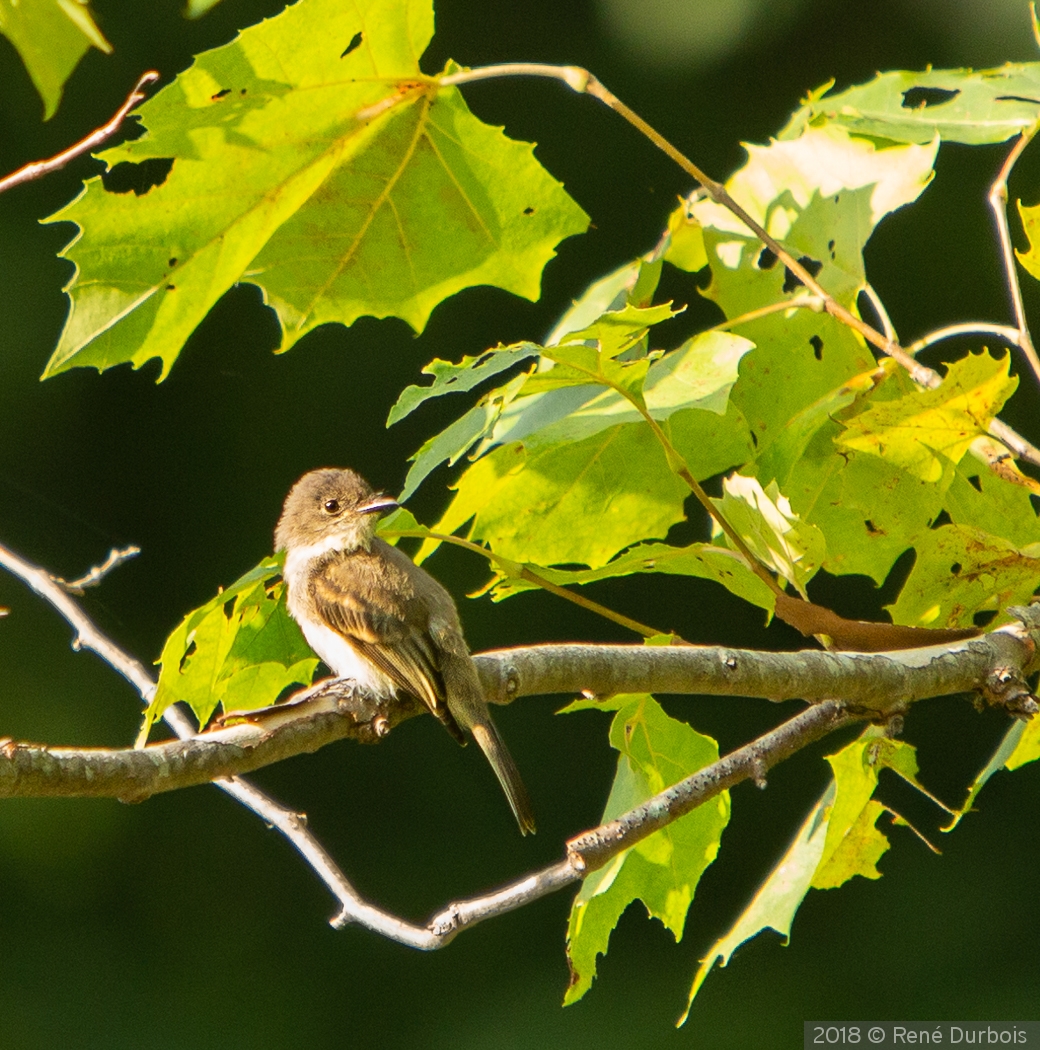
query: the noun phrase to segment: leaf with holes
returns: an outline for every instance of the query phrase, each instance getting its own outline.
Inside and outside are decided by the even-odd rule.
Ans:
[[[984,351],[967,357],[950,365],[946,379],[935,389],[913,391],[895,400],[874,402],[844,424],[845,430],[838,440],[839,447],[856,450],[879,456],[929,482],[940,480],[944,472],[944,458],[957,465],[974,441],[985,434],[990,423],[1017,386],[1017,377],[1009,375],[1010,357],[1005,354],[996,359]]]
[[[1019,548],[1006,539],[967,525],[943,525],[924,534],[916,543],[917,557],[912,570],[895,603],[887,607],[894,623],[935,628],[971,627],[977,613],[1000,611],[1013,604],[1030,602],[1040,580],[1040,541]]]
[[[972,145],[1000,143],[1030,128],[1040,115],[1040,63],[1008,63],[999,68],[983,70],[956,69],[915,72],[899,71],[878,74],[873,81],[833,94],[818,92],[795,114],[779,138],[796,137],[807,125],[836,124],[860,135],[908,143],[931,143],[937,139]]]
[[[567,951],[571,975],[564,1002],[569,1005],[582,997],[594,981],[598,956],[606,954],[611,933],[624,910],[636,899],[642,900],[650,917],[660,920],[679,942],[699,878],[715,857],[730,814],[729,794],[724,792],[624,852],[585,879],[572,907],[568,924]],[[603,815],[604,823],[629,810],[719,758],[716,741],[669,717],[652,697],[644,694],[611,698],[611,706],[619,706],[610,730],[610,743],[619,752],[617,772]]]
[[[875,226],[890,212],[916,199],[931,179],[937,144],[881,149],[836,127],[806,128],[798,139],[748,147],[748,161],[727,183],[728,192],[807,268],[823,288],[853,312],[865,281],[862,251]],[[729,211],[706,198],[681,207],[684,225],[695,224],[701,228],[712,280],[705,294],[717,303],[729,319],[746,318],[734,329],[757,346],[743,359],[732,399],[744,414],[762,450],[785,434],[790,419],[850,380],[874,368],[874,360],[858,335],[810,302],[806,289]]]
[[[110,192],[101,178],[90,179],[81,195],[49,220],[76,222],[81,230],[65,253],[77,266],[69,317],[45,376],[76,366],[108,367],[160,358],[165,377],[185,341],[224,292],[241,280],[258,285],[279,319],[283,351],[314,327],[330,322],[349,324],[362,315],[400,317],[420,331],[437,303],[466,287],[488,283],[533,300],[539,296],[541,271],[561,240],[586,229],[587,216],[533,157],[533,149],[474,118],[456,89],[441,89],[419,69],[419,58],[434,31],[430,0],[367,0],[346,6],[336,0],[302,0],[222,47],[200,55],[186,72],[136,111],[148,134],[100,154],[108,165],[166,163],[165,179],[139,196]]]

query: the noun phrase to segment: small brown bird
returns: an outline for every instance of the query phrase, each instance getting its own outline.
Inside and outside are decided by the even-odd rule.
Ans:
[[[288,589],[288,610],[300,626],[308,643],[337,676],[354,679],[359,685],[387,697],[403,692],[419,698],[460,743],[465,743],[464,731],[471,732],[496,773],[523,834],[536,830],[531,803],[516,766],[491,717],[451,596],[438,582],[403,553],[373,534],[379,514],[398,505],[394,499],[375,492],[362,477],[350,470],[326,468],[306,473],[289,492],[275,534],[275,549],[286,551],[284,576]]]

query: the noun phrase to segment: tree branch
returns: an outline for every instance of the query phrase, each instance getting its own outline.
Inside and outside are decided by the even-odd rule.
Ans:
[[[132,91],[110,120],[67,149],[48,159],[30,163],[0,179],[0,194],[18,185],[37,179],[60,169],[72,160],[98,147],[118,132],[129,114],[146,96],[142,89],[147,85],[157,82],[161,78],[157,71],[146,71],[138,80]]]
[[[800,699],[816,703],[840,696],[851,715],[881,718],[920,699],[957,693],[991,691],[993,675],[1009,671],[1022,680],[1034,661],[1038,638],[1018,624],[958,644],[884,653],[823,652],[816,650],[776,653],[702,646],[646,647],[635,645],[543,645],[477,654],[475,658],[488,701],[504,705],[523,696],[557,694],[609,696],[625,692],[753,697],[777,701]],[[419,703],[400,698],[384,699],[358,689],[350,679],[327,679],[283,704],[256,712],[231,712],[217,729],[139,749],[66,748],[7,740],[0,744],[0,797],[113,797],[129,801],[245,773],[348,737],[368,744],[384,738],[392,728],[426,710]]]
[[[154,695],[156,682],[142,664],[101,633],[57,580],[43,569],[31,564],[0,544],[0,564],[58,610],[75,630],[73,649],[89,648],[130,681],[147,706]],[[289,808],[278,803],[240,776],[217,780],[216,786],[262,819],[267,825],[277,829],[303,857],[338,900],[351,900],[357,896],[349,882],[317,840],[306,828],[304,818]],[[163,720],[181,740],[191,739],[196,732],[186,715],[175,706],[164,712]]]
[[[1021,619],[986,636],[951,645],[886,653],[818,652],[770,653],[714,647],[551,645],[494,651],[475,657],[489,701],[503,704],[529,694],[585,692],[600,695],[639,690],[818,701],[814,706],[610,822],[570,839],[563,859],[491,893],[450,903],[421,927],[387,913],[363,899],[306,826],[305,817],[272,801],[239,776],[216,780],[217,785],[285,834],[341,905],[332,925],[357,924],[410,947],[428,950],[444,947],[462,930],[575,883],[634,844],[722,792],[749,778],[761,786],[769,769],[811,743],[857,720],[897,717],[915,700],[969,690],[1023,718],[1039,710],[1024,681],[1036,664],[1040,634],[1040,605],[1011,610]],[[286,703],[194,737],[185,717],[172,708],[166,716],[174,731],[186,738],[135,750],[53,748],[9,741],[0,744],[0,795],[106,795],[130,800],[263,765],[344,737],[373,741],[423,709],[419,703],[373,698],[343,679],[328,679]],[[54,578],[0,546],[0,562],[58,608],[76,628],[78,645],[92,648],[144,691],[154,690],[154,682],[140,664],[102,636]]]

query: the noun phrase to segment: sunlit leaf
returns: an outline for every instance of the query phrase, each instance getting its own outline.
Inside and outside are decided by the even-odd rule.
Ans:
[[[888,607],[894,622],[916,626],[943,628],[970,626],[976,613],[988,610],[995,611],[1016,603],[1028,603],[1040,581],[1040,541],[1020,548],[1008,541],[969,526],[945,525],[921,535],[916,545],[917,557],[913,569],[896,602]]]
[[[798,138],[761,147],[750,146],[748,163],[727,182],[728,192],[809,268],[823,287],[853,312],[864,281],[862,250],[874,227],[887,213],[916,199],[930,180],[937,144],[881,149],[836,127],[808,128]],[[732,214],[708,199],[688,206],[689,216],[701,226],[713,281],[706,292],[731,320],[786,303],[791,309],[743,320],[735,330],[755,343],[757,349],[744,358],[732,399],[744,413],[762,449],[784,434],[788,420],[850,380],[874,368],[874,359],[859,337],[828,314],[807,307],[807,291]]]
[[[613,426],[579,442],[548,445],[528,453],[521,443],[506,445],[477,460],[459,479],[456,496],[435,529],[451,534],[471,519],[470,539],[488,542],[496,552],[512,560],[550,565],[573,563],[599,567],[624,548],[649,537],[664,537],[671,525],[683,519],[683,502],[689,491],[669,468],[662,448],[645,425]]]
[[[555,363],[555,368],[533,374],[524,386],[529,393],[572,386],[584,386],[590,382],[614,388],[641,402],[643,385],[651,360],[644,352],[631,359],[621,358],[644,340],[651,326],[671,318],[676,313],[668,303],[659,306],[642,308],[627,305],[621,310],[603,314],[587,327],[567,334],[559,344],[543,348],[541,356]]]
[[[227,710],[255,709],[272,704],[288,685],[309,685],[318,662],[285,607],[284,584],[274,581],[281,571],[281,558],[268,558],[209,602],[190,613],[172,633],[163,648],[158,690],[147,710],[139,743],[146,739],[148,730],[172,703],[185,702],[193,711],[203,726],[219,704]]]
[[[438,302],[466,287],[487,283],[534,300],[539,295],[541,271],[561,239],[584,230],[588,218],[534,158],[532,145],[514,141],[472,116],[457,89],[438,89],[419,69],[418,60],[433,32],[430,0],[368,0],[345,6],[336,0],[302,0],[220,48],[201,54],[190,68],[136,111],[148,134],[102,153],[107,164],[173,161],[164,181],[140,196],[109,192],[98,178],[51,220],[76,221],[82,231],[65,253],[77,266],[69,318],[45,375],[83,364],[103,369],[126,360],[137,366],[158,357],[165,376],[189,335],[224,292],[240,280],[258,285],[277,315],[284,349],[324,322],[351,323],[361,315],[398,316],[420,331]]]
[[[1017,386],[1017,378],[1009,374],[1009,359],[1007,355],[997,359],[984,352],[972,355],[952,364],[943,383],[935,389],[915,391],[897,400],[875,403],[845,423],[845,430],[838,441],[840,447],[858,450],[882,457],[927,481],[937,481],[944,472],[943,457],[957,464],[975,439],[984,434],[993,418]]]
[[[662,267],[661,260],[651,261],[646,257],[641,257],[623,265],[611,273],[589,285],[584,292],[564,313],[545,340],[546,345],[555,345],[571,333],[587,327],[604,314],[621,310],[626,306],[641,308],[649,307],[658,284]]]
[[[410,385],[404,389],[393,406],[387,420],[388,427],[406,417],[427,400],[448,394],[467,392],[485,381],[538,354],[540,349],[536,344],[524,342],[494,349],[473,357],[464,357],[458,364],[436,359],[422,369],[422,374],[433,376],[433,383],[424,386]]]
[[[611,933],[622,913],[636,899],[642,900],[650,916],[658,919],[680,940],[699,877],[714,858],[730,814],[729,793],[723,793],[634,846],[585,879],[570,912],[567,949],[571,976],[565,999],[567,1005],[584,996],[596,974],[597,955],[606,955]],[[609,739],[619,752],[618,769],[602,819],[606,822],[638,805],[718,758],[716,741],[667,716],[651,696],[639,695],[619,698],[625,701],[613,720]]]
[[[1006,760],[1005,766],[1009,771],[1013,771],[1029,763],[1040,760],[1040,718],[1034,717],[1027,723],[1016,723],[1022,727],[1022,732],[1013,750]]]
[[[773,481],[764,489],[757,480],[734,474],[723,481],[723,498],[713,501],[723,516],[737,532],[760,562],[796,586],[803,595],[805,586],[819,568],[825,556],[826,542],[822,533],[815,527],[799,520],[786,497],[781,494]],[[713,532],[720,541],[723,533],[717,523],[713,523]]]
[[[954,524],[971,526],[991,535],[999,536],[1022,548],[1040,541],[1040,523],[1028,488],[1011,482],[967,457],[958,466],[944,497],[944,506]]]
[[[869,736],[860,738],[827,759],[833,770],[835,781],[835,796],[829,812],[826,842],[811,884],[816,889],[836,888],[857,874],[872,879],[881,878],[875,864],[889,847],[889,841],[874,825],[885,809],[872,798],[878,782],[878,764],[876,760],[873,741]]]
[[[953,831],[959,824],[962,818],[970,813],[979,794],[994,774],[1005,768],[1015,768],[1008,765],[1014,755],[1022,759],[1023,753],[1018,750],[1026,738],[1027,724],[1021,721],[1015,721],[1008,729],[997,748],[970,786],[963,806],[955,812],[953,820],[941,830],[948,832]],[[1034,730],[1025,746],[1027,756],[1032,749],[1031,745],[1036,742],[1036,728],[1040,722],[1035,716],[1030,723]]]
[[[0,0],[0,33],[7,37],[18,51],[44,103],[44,119],[48,121],[58,108],[65,84],[82,57],[91,46],[109,54],[112,49],[95,22],[87,0]]]
[[[835,443],[841,432],[838,424],[831,422],[820,429],[792,470],[783,488],[800,519],[818,528],[828,540],[823,567],[835,575],[862,574],[870,577],[879,585],[883,583],[898,558],[930,530],[942,508],[943,497],[954,469],[949,460],[941,459],[947,470],[936,483],[925,481],[883,458],[865,453],[837,451]]]
[[[793,116],[780,138],[797,134],[809,124],[832,123],[861,135],[912,143],[930,143],[939,136],[945,141],[976,145],[1002,142],[1029,128],[1040,114],[1040,63],[1008,63],[999,68],[975,71],[967,69],[885,72],[866,84],[832,94],[817,94]]]

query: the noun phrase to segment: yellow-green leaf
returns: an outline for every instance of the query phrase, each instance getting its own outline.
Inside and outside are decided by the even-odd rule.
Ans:
[[[398,316],[420,331],[438,302],[468,286],[489,284],[533,300],[539,296],[542,269],[562,239],[585,230],[588,217],[534,158],[532,145],[512,140],[473,117],[457,88],[440,89],[418,66],[434,29],[431,0],[301,0],[222,47],[198,56],[191,67],[136,111],[148,134],[102,153],[106,163],[173,162],[164,180],[141,195],[110,193],[99,178],[91,179],[82,195],[50,219],[78,223],[81,232],[65,252],[76,265],[70,315],[45,375],[84,365],[101,368],[159,358],[165,376],[187,338],[224,292],[242,280],[260,286],[282,329],[282,350],[325,322],[351,323],[361,316]]]
[[[946,378],[937,389],[916,391],[896,400],[876,402],[845,423],[845,430],[839,439],[839,446],[882,457],[927,481],[937,481],[943,474],[942,456],[957,464],[974,440],[985,433],[990,423],[1017,386],[1017,378],[1009,374],[1010,359],[1006,354],[996,359],[982,351],[950,365]]]
[[[622,913],[637,898],[642,900],[650,916],[658,919],[670,930],[677,941],[681,939],[685,921],[700,876],[715,857],[730,811],[728,793],[723,793],[634,846],[586,878],[573,904],[569,920],[567,949],[571,975],[564,1004],[574,1003],[589,989],[596,974],[597,956],[606,954],[611,933]],[[611,744],[619,751],[617,774],[602,818],[606,822],[638,805],[718,758],[717,742],[666,715],[655,700],[646,694],[613,698],[622,702],[610,729]]]

